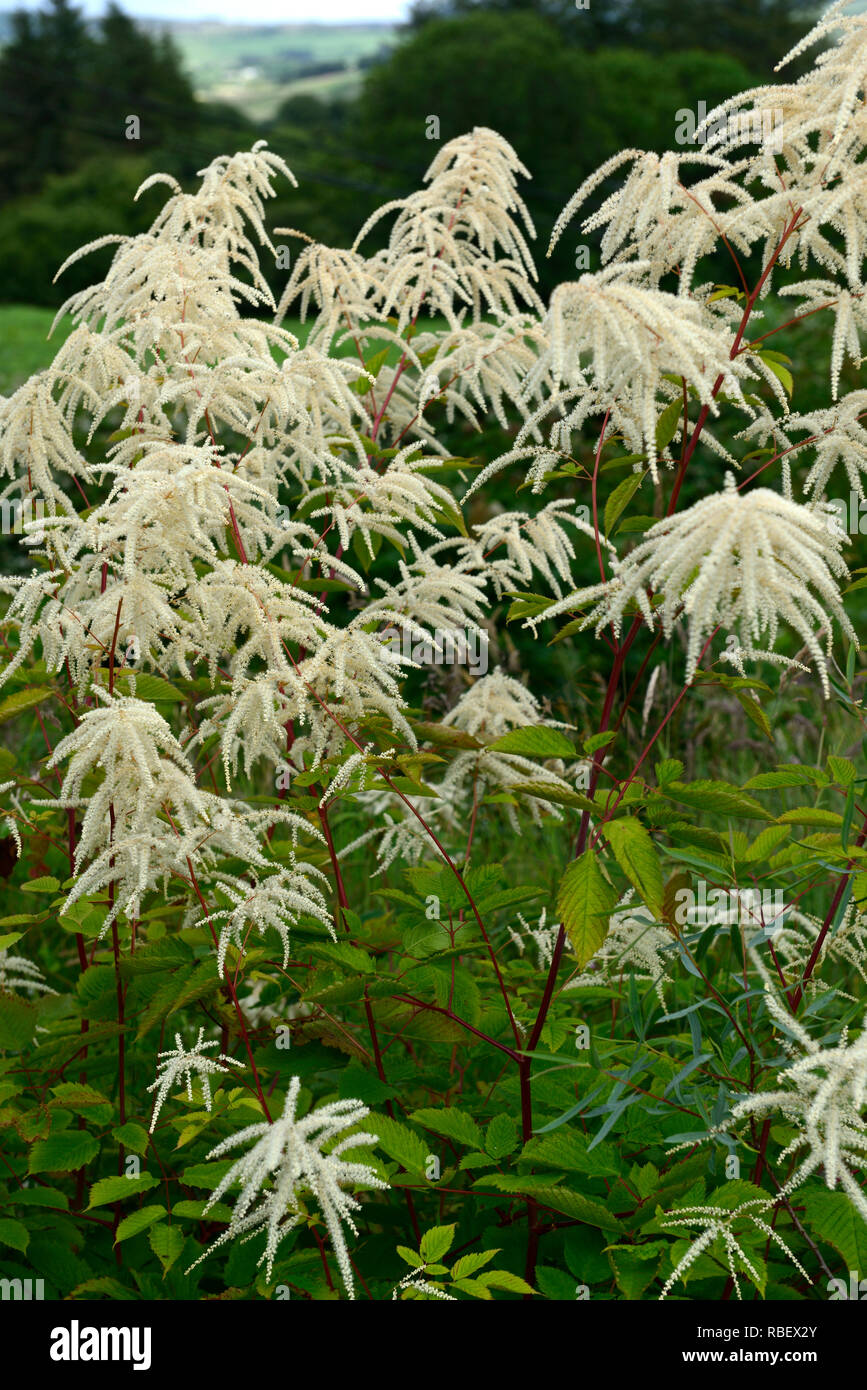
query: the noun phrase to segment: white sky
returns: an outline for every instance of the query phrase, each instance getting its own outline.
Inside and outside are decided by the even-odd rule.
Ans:
[[[234,23],[275,23],[344,22],[399,21],[405,17],[409,9],[410,0],[121,0],[121,7],[132,15],[152,18],[182,20],[218,19]],[[80,7],[89,15],[99,15],[105,10],[105,0],[79,0]],[[40,0],[18,0],[18,4],[10,5],[7,0],[0,0],[0,9],[25,8],[40,9]]]

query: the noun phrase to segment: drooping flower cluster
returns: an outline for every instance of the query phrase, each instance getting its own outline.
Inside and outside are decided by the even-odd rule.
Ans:
[[[215,1058],[206,1056],[206,1050],[220,1045],[215,1040],[203,1041],[204,1029],[200,1028],[196,1041],[189,1049],[185,1048],[180,1033],[175,1034],[175,1049],[158,1053],[158,1078],[146,1090],[157,1092],[150,1127],[153,1132],[164,1101],[179,1081],[185,1080],[188,1100],[193,1100],[192,1079],[194,1074],[201,1083],[203,1102],[207,1111],[211,1111],[212,1103],[209,1076],[229,1073],[231,1066],[241,1067],[245,1064],[220,1054]]]
[[[362,1206],[346,1187],[388,1188],[369,1165],[343,1157],[344,1152],[377,1143],[377,1136],[354,1128],[370,1112],[354,1098],[321,1105],[300,1119],[297,1115],[301,1082],[297,1075],[291,1079],[280,1119],[248,1126],[213,1148],[208,1156],[212,1160],[255,1140],[248,1153],[234,1163],[211,1194],[205,1213],[238,1181],[243,1188],[235,1203],[230,1224],[212,1245],[211,1250],[239,1234],[247,1241],[263,1231],[267,1234],[265,1249],[258,1263],[265,1263],[266,1277],[270,1279],[279,1242],[302,1220],[301,1193],[310,1193],[324,1218],[348,1296],[355,1297],[352,1270],[343,1230],[344,1223],[357,1235],[352,1213]]]
[[[741,1121],[757,1116],[782,1116],[799,1131],[780,1157],[798,1155],[801,1161],[783,1191],[793,1191],[821,1166],[827,1188],[841,1187],[862,1217],[867,1222],[867,1202],[857,1177],[867,1154],[867,1119],[863,1113],[867,1104],[867,1028],[850,1044],[845,1028],[836,1046],[821,1048],[794,1016],[782,1008],[770,988],[766,988],[765,997],[769,1012],[781,1030],[795,1038],[795,1045],[784,1039],[783,1046],[792,1061],[778,1074],[779,1089],[754,1093],[735,1104],[724,1129],[735,1128]]]

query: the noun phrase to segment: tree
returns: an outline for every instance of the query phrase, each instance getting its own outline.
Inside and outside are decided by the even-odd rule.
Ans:
[[[113,3],[94,30],[87,25],[80,10],[65,0],[51,0],[47,8],[34,13],[18,11],[11,16],[11,39],[0,55],[0,175],[3,199],[38,189],[49,174],[67,174],[92,155],[126,149],[130,114],[139,118],[132,152],[167,146],[183,147],[198,119],[195,95],[169,37],[151,38]]]
[[[11,17],[11,39],[0,55],[0,181],[3,196],[37,187],[48,173],[66,172],[72,167],[84,141],[88,141],[88,128],[82,100],[81,82],[93,45],[81,13],[65,0],[50,0],[49,9],[32,14],[17,10]]]
[[[183,69],[175,46],[168,34],[152,38],[113,2],[100,22],[99,38],[93,49],[92,94],[100,113],[100,121],[107,139],[114,141],[126,138],[126,120],[131,113],[140,119],[140,148],[151,148],[182,139],[196,121],[196,104],[193,88]]]
[[[585,9],[577,8],[574,0],[415,0],[409,23],[415,30],[438,18],[486,11],[507,14],[534,12],[552,21],[567,39],[589,50],[602,46],[636,46],[648,53],[672,53],[697,47],[735,57],[760,74],[769,74],[773,66],[801,37],[800,17],[804,8],[792,0],[730,0],[710,6],[707,0],[606,0],[606,4],[591,3]]]
[[[503,14],[480,9],[473,13],[430,21],[409,34],[388,61],[368,74],[361,101],[361,137],[368,148],[386,152],[393,163],[425,169],[438,146],[431,133],[445,141],[478,125],[499,128],[535,176],[524,192],[544,245],[558,211],[585,177],[607,157],[624,147],[664,151],[675,144],[676,111],[706,102],[708,108],[750,84],[751,74],[743,65],[725,55],[688,51],[666,58],[666,83],[660,83],[658,59],[627,48],[602,49],[592,54],[562,43],[554,21],[536,13]],[[563,245],[549,263],[539,256],[545,284],[575,276],[576,247]],[[408,175],[398,170],[390,175],[396,191],[404,192]]]

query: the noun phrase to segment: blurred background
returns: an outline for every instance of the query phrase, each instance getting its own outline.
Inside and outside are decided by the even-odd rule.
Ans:
[[[494,126],[510,140],[534,177],[525,194],[539,232],[539,260],[545,289],[574,273],[574,237],[546,264],[543,251],[554,219],[576,186],[604,159],[623,147],[666,149],[673,144],[676,109],[714,103],[743,87],[771,79],[773,65],[806,30],[817,11],[793,0],[593,0],[586,9],[571,0],[293,0],[183,0],[171,19],[172,0],[128,0],[128,5],[28,0],[21,7],[0,9],[0,305],[53,306],[104,271],[111,253],[85,259],[53,286],[53,273],[73,248],[107,232],[134,232],[147,226],[165,195],[158,187],[133,204],[134,191],[146,174],[162,169],[188,182],[212,158],[263,138],[287,160],[301,184],[297,192],[283,188],[270,223],[301,228],[316,240],[346,245],[375,206],[416,188],[437,146],[426,137],[428,116],[437,115],[442,142],[479,124]]]
[[[18,8],[0,9],[0,396],[53,360],[70,320],[63,319],[50,342],[45,339],[57,308],[70,294],[104,276],[113,248],[88,255],[52,284],[57,267],[81,244],[109,233],[135,233],[148,227],[167,195],[159,185],[134,202],[135,189],[153,171],[168,171],[192,189],[197,172],[212,159],[264,139],[293,169],[299,188],[283,183],[269,210],[269,227],[292,227],[329,244],[349,246],[369,214],[384,201],[416,190],[441,143],[482,124],[509,138],[534,178],[521,189],[537,227],[536,256],[544,298],[559,280],[575,278],[580,229],[575,221],[549,261],[544,254],[556,215],[585,177],[620,148],[676,149],[677,111],[711,106],[744,88],[773,81],[773,68],[826,8],[796,0],[589,0],[457,0],[174,0],[144,0],[125,0],[125,8],[95,0],[27,0]],[[568,643],[537,648],[516,623],[492,660],[534,664],[540,689],[572,720],[604,654],[600,644],[579,653]],[[800,324],[794,345],[781,334],[779,348],[797,353],[793,408],[805,411],[826,405],[832,321],[819,314]],[[459,422],[444,441],[453,454],[488,461],[509,449],[509,433],[492,421],[478,435]],[[759,749],[736,700],[720,726],[727,756],[743,757],[746,776]],[[812,737],[814,692],[790,685],[792,755],[810,757],[796,739]],[[700,449],[683,491],[685,505],[721,484],[720,460]],[[690,735],[691,759],[704,738],[714,742],[715,712],[708,704],[701,715],[679,714],[668,730],[678,747],[684,744],[679,719],[698,720]],[[490,490],[494,505],[524,507],[523,468],[498,476]],[[283,264],[262,263],[278,297],[288,276]],[[724,259],[708,268],[706,279],[732,281],[733,267]],[[854,596],[853,621],[867,623],[867,590]],[[855,369],[846,364],[843,390],[859,384]],[[578,268],[597,268],[596,242],[589,237],[589,261]],[[303,340],[306,329],[291,317],[285,324]],[[731,733],[738,718],[744,726],[736,742]],[[439,140],[428,139],[436,116]]]

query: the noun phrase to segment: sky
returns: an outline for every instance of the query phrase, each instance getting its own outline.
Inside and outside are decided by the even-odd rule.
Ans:
[[[187,20],[219,19],[231,23],[273,23],[348,22],[399,21],[406,17],[411,0],[121,0],[121,7],[133,16],[162,19]],[[103,13],[106,0],[79,0],[80,7],[89,15]],[[40,0],[19,0],[14,4],[0,0],[0,9],[22,8],[35,9],[40,8]]]

